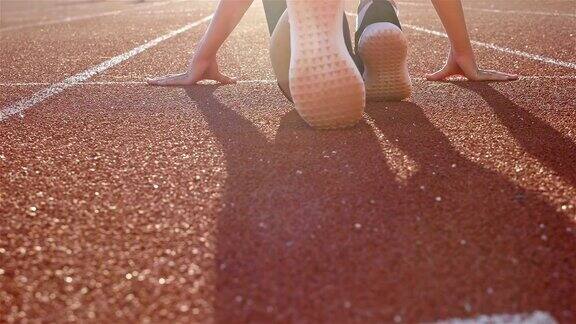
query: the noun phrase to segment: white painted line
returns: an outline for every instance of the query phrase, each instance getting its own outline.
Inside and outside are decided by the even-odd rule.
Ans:
[[[467,10],[474,11],[479,11],[493,13],[512,14],[527,15],[525,14],[535,15],[539,15],[559,17],[565,17],[576,18],[576,14],[552,12],[534,11],[514,10],[498,9],[478,8],[474,7],[464,6],[463,8]],[[421,7],[434,8],[431,4],[424,3],[408,2],[396,2],[400,5],[414,6]]]
[[[53,7],[33,8],[29,8],[22,10],[13,10],[5,11],[5,15],[16,15],[18,14],[29,15],[33,13],[44,13],[42,14],[49,13],[55,11],[69,10],[74,7],[88,5],[94,5],[88,2],[80,2],[78,3],[72,3],[68,4],[64,7],[60,6]],[[55,5],[59,5],[57,1],[56,1],[51,4]]]
[[[549,12],[533,11],[511,10],[488,9],[483,8],[465,7],[463,8],[472,11],[480,11],[494,13],[515,14],[524,15],[528,14],[535,15],[541,15],[559,17],[565,17],[576,18],[576,14],[565,13]]]
[[[61,19],[42,21],[35,23],[23,24],[14,26],[10,26],[2,28],[0,28],[0,32],[10,31],[33,27],[37,27],[53,25],[60,24],[82,20],[101,17],[112,16],[125,12],[125,10],[116,10],[118,11],[113,11],[96,14],[67,17]]]
[[[548,313],[540,311],[536,311],[532,313],[516,314],[483,315],[474,318],[460,319],[458,318],[454,319],[442,320],[434,323],[437,324],[555,324],[558,322]]]
[[[145,81],[134,80],[118,81],[105,81],[88,81],[75,83],[75,86],[89,86],[94,85],[98,86],[119,85],[147,85]],[[518,80],[576,80],[576,75],[532,75],[530,76],[520,76]],[[0,87],[25,87],[48,86],[54,85],[54,83],[44,82],[0,82]],[[241,80],[237,81],[237,84],[276,84],[278,80],[271,80],[262,79],[260,80]],[[411,81],[427,81],[426,78],[420,77],[413,77]],[[144,76],[139,80],[145,80]],[[209,82],[206,84],[213,84]],[[462,80],[466,80],[463,77]]]
[[[77,84],[78,86],[85,85],[143,85],[148,84],[144,81],[95,81],[91,82],[82,82]]]
[[[33,13],[39,13],[44,14],[49,13],[54,11],[73,10],[74,7],[90,6],[92,7],[97,6],[101,4],[107,4],[104,2],[97,2],[97,3],[86,1],[82,1],[75,3],[66,3],[66,1],[52,1],[51,7],[34,8],[29,8],[22,10],[11,10],[4,13],[7,15],[11,15],[18,14],[29,15]],[[65,6],[60,5],[65,3]],[[155,4],[161,2],[154,2]]]
[[[147,84],[143,81],[96,81],[90,82],[89,80],[85,82],[79,82],[75,83],[76,86],[87,85],[122,85]],[[25,87],[46,86],[51,86],[55,85],[54,83],[44,82],[7,82],[5,83],[0,83],[0,87]]]
[[[139,16],[144,15],[174,14],[175,15],[186,15],[193,14],[198,12],[198,10],[192,8],[190,9],[173,9],[147,10],[145,9],[152,6],[143,7],[126,9],[120,10],[116,10],[108,12],[104,12],[100,14],[112,13],[118,11],[121,13],[127,12],[136,11]],[[36,21],[38,25],[39,24],[48,23],[52,21],[47,19],[38,21],[38,17],[26,17],[28,18],[15,19],[11,19],[7,22],[12,23],[17,23],[19,22],[24,23],[32,21]],[[179,3],[185,0],[180,1],[155,3],[154,7],[160,6],[160,4],[165,5],[171,3]],[[71,16],[69,17],[61,17],[58,19],[53,20],[61,20],[72,19],[78,16]],[[17,26],[10,26],[10,28],[20,28],[24,25],[19,25]]]
[[[477,46],[483,47],[526,58],[533,60],[538,61],[549,64],[568,68],[576,70],[576,63],[563,61],[552,58],[546,57],[541,55],[533,54],[500,46],[491,43],[487,43],[474,40],[471,40],[471,43]],[[446,38],[448,37],[446,33],[428,29],[414,25],[408,24],[402,24],[402,26],[412,29],[416,31],[433,35]]]
[[[24,111],[63,91],[89,79],[96,75],[109,69],[159,44],[164,41],[187,31],[211,19],[213,15],[210,15],[179,28],[135,48],[127,52],[114,57],[97,65],[75,75],[67,78],[58,83],[52,85],[37,92],[30,97],[9,105],[0,110],[0,122],[16,114],[20,114]]]
[[[18,30],[26,28],[47,26],[52,25],[67,23],[77,21],[89,19],[109,16],[113,16],[128,12],[141,10],[145,8],[157,7],[162,6],[169,4],[173,4],[185,1],[186,0],[176,0],[174,1],[158,2],[142,7],[120,10],[110,11],[101,13],[84,15],[66,17],[59,19],[43,21],[38,22],[0,28],[0,32]]]
[[[78,82],[74,84],[75,86],[92,85],[145,85],[148,83],[144,81],[134,80],[129,80],[125,81],[94,81]],[[52,86],[56,84],[47,82],[0,82],[0,87],[24,87],[47,86]],[[266,80],[241,80],[237,81],[237,84],[275,84],[278,82],[275,80]],[[205,85],[216,84],[218,83],[209,81],[202,83]],[[145,80],[144,76],[141,80]]]
[[[561,80],[564,79],[572,80],[576,80],[576,75],[534,75],[530,76],[520,76],[519,79],[522,80],[524,79],[529,80],[548,79],[554,80],[555,79]]]
[[[44,86],[51,85],[51,83],[37,82],[2,82],[0,85],[2,87],[27,87],[40,86]]]

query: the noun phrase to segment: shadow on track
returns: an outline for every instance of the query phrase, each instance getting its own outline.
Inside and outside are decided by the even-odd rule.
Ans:
[[[371,128],[363,123],[352,129],[337,131],[315,131],[307,127],[294,111],[284,115],[273,143],[268,141],[237,107],[228,107],[219,100],[217,86],[188,89],[188,95],[203,114],[224,151],[227,163],[227,180],[223,199],[225,206],[219,216],[217,240],[217,283],[214,309],[217,322],[330,322],[371,321],[390,322],[397,316],[408,322],[506,312],[529,312],[539,309],[549,311],[559,318],[570,319],[576,286],[571,273],[576,264],[573,248],[575,241],[565,230],[570,224],[567,218],[539,199],[534,193],[521,189],[500,175],[471,162],[456,152],[447,139],[427,118],[420,107],[411,103],[378,105],[367,109],[379,129],[419,166],[419,170],[403,183],[398,183]]]
[[[474,91],[484,99],[504,125],[508,128],[511,134],[526,151],[551,168],[561,177],[572,185],[576,186],[576,146],[574,142],[546,123],[530,113],[527,109],[518,105],[489,85],[484,83],[456,82],[452,82],[456,85],[464,89]]]

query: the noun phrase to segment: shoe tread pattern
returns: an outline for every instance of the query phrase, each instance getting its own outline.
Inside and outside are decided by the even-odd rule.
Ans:
[[[396,26],[390,23],[376,23],[367,27],[364,31],[359,42],[359,54],[365,65],[364,75],[367,99],[371,101],[397,101],[405,99],[411,95],[412,86],[407,66],[407,41],[402,31]]]
[[[365,102],[365,91],[362,78],[344,45],[342,37],[342,24],[343,4],[341,0],[289,0],[288,5],[291,27],[292,41],[292,53],[289,76],[290,80],[290,89],[297,111],[306,122],[315,128],[339,128],[354,125],[362,118]]]

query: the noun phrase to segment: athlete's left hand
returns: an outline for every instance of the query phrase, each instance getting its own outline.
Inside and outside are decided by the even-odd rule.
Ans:
[[[486,70],[478,68],[472,53],[463,55],[456,54],[452,49],[443,68],[431,74],[426,75],[427,80],[432,81],[442,81],[453,75],[460,75],[465,77],[471,81],[510,81],[518,79],[518,75],[501,72],[493,70]]]

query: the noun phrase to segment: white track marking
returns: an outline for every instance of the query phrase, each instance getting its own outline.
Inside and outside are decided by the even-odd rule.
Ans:
[[[114,81],[92,81],[80,82],[73,84],[76,86],[104,86],[127,85],[146,85],[146,81],[138,81],[146,79],[143,77],[138,80]],[[518,80],[576,80],[576,75],[532,75],[530,76],[520,76]],[[12,88],[23,87],[51,86],[55,83],[43,82],[0,82],[0,87],[14,87]],[[268,79],[262,79],[260,80],[241,80],[237,81],[237,84],[276,84],[278,80]],[[411,80],[420,82],[427,81],[426,78],[420,77],[415,77]]]
[[[534,11],[514,10],[498,9],[478,8],[474,7],[464,6],[463,8],[467,10],[474,11],[479,11],[493,13],[512,14],[527,15],[525,14],[535,15],[539,15],[559,17],[565,17],[576,18],[576,14],[552,12]],[[423,7],[431,8],[433,6],[425,3],[405,2],[396,2],[400,5]]]
[[[564,13],[549,12],[533,11],[511,10],[490,9],[480,8],[469,7],[465,7],[463,8],[472,11],[480,11],[492,13],[516,14],[523,15],[529,14],[534,15],[540,15],[560,17],[565,17],[576,18],[576,14]]]
[[[190,14],[197,13],[199,10],[191,9],[172,9],[150,10],[145,10],[150,6],[146,6],[146,7],[125,9],[121,10],[116,10],[108,12],[102,12],[102,14],[106,14],[112,12],[121,11],[121,13],[132,11],[137,11],[137,15],[147,15],[170,14]],[[13,23],[20,22],[24,23],[32,21],[37,21],[37,18],[24,18],[22,19],[12,19],[8,22]],[[46,19],[36,22],[41,24],[44,23],[51,21]],[[174,2],[163,2],[160,4],[165,5],[171,3],[177,3],[181,1],[176,1]],[[72,16],[68,17],[62,17],[58,19],[61,20],[72,18],[77,16]],[[21,28],[22,24],[17,26],[8,26],[11,28]],[[159,6],[160,3],[156,3],[155,7]],[[2,29],[0,27],[0,32]]]
[[[40,86],[44,86],[51,85],[51,83],[37,82],[2,82],[0,85],[2,87],[27,87]]]
[[[491,43],[487,43],[474,40],[471,40],[471,43],[477,46],[488,48],[514,55],[549,64],[568,68],[576,70],[576,63],[563,61],[552,58],[546,57],[541,55],[533,54],[500,46]],[[433,30],[414,25],[408,24],[402,24],[402,26],[416,31],[433,35],[446,38],[448,37],[446,33]],[[353,16],[357,16],[356,14],[347,12],[346,14]]]
[[[546,57],[541,55],[533,54],[500,46],[491,43],[487,43],[474,40],[471,40],[471,43],[477,46],[488,48],[514,55],[549,64],[568,68],[576,70],[576,63],[563,61],[552,58]],[[408,24],[401,25],[416,31],[433,35],[446,38],[448,37],[446,33],[428,29],[414,25]]]
[[[117,15],[121,13],[125,12],[125,10],[119,10],[115,11],[107,12],[96,14],[67,17],[61,19],[42,21],[36,23],[32,23],[19,25],[0,28],[0,32],[10,31],[33,27],[37,27],[53,25],[60,24],[82,20]]]
[[[576,80],[576,75],[556,75],[558,76],[550,75],[534,75],[530,76],[520,76],[519,79],[522,80],[532,80],[545,79],[549,79],[553,80],[555,79],[562,80],[560,79]]]
[[[115,16],[126,12],[137,11],[146,8],[164,6],[164,5],[173,4],[185,1],[186,0],[176,0],[174,1],[170,1],[153,3],[144,7],[135,8],[120,10],[111,11],[94,14],[81,15],[75,16],[66,17],[59,19],[43,21],[38,22],[0,28],[0,32],[18,30],[26,28],[47,26],[66,23],[83,20],[111,16]]]
[[[451,319],[435,322],[435,324],[555,324],[558,322],[548,313],[540,311],[536,311],[532,313],[516,314],[483,315],[477,317],[464,319]]]
[[[277,80],[240,80],[236,83],[243,84],[251,84],[255,83],[258,84],[276,84],[277,82]]]
[[[79,86],[86,85],[145,85],[148,83],[145,81],[139,81],[147,78],[143,77],[139,80],[115,81],[94,81],[78,82],[73,85]],[[23,87],[46,86],[51,86],[56,84],[46,82],[0,82],[0,87]],[[260,80],[240,80],[235,83],[239,84],[276,84],[278,80],[271,80],[262,79]],[[208,81],[203,85],[217,84],[218,83]]]
[[[80,2],[76,3],[69,3],[64,6],[58,6],[59,2],[61,4],[66,2],[53,1],[51,5],[57,5],[56,7],[52,6],[53,7],[34,8],[30,8],[22,10],[11,10],[4,13],[7,15],[20,14],[29,15],[32,13],[49,13],[55,11],[69,10],[74,7],[79,7],[89,5],[95,5],[87,1]],[[102,2],[99,3],[102,4]]]
[[[205,17],[143,44],[129,51],[114,57],[86,70],[41,90],[37,92],[28,98],[19,101],[13,104],[8,105],[0,110],[0,122],[16,114],[20,114],[24,111],[63,91],[89,79],[96,75],[109,69],[159,44],[164,41],[187,31],[211,19],[212,15]]]

